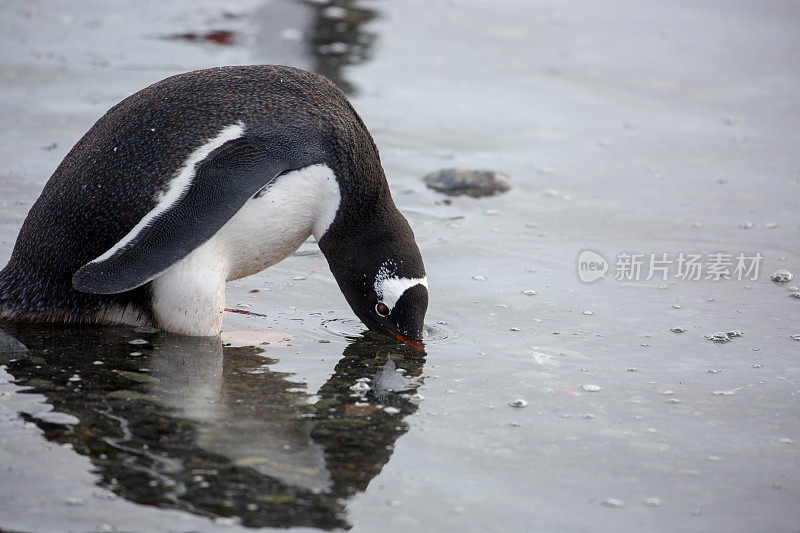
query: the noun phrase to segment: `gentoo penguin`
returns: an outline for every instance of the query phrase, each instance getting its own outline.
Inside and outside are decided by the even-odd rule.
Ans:
[[[425,268],[411,228],[393,202],[376,147],[363,122],[340,90],[322,76],[285,66],[238,66],[207,69],[173,76],[137,92],[110,109],[71,150],[53,174],[23,224],[8,265],[0,272],[0,318],[15,321],[148,325],[184,335],[211,336],[220,334],[225,300],[225,282],[257,273],[291,255],[313,233],[348,304],[369,329],[382,331],[412,343],[421,340],[428,296]]]

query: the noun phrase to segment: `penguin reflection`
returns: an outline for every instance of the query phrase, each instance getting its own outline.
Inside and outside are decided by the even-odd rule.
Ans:
[[[420,383],[424,359],[417,350],[381,343],[380,337],[366,336],[347,346],[330,379],[312,397],[288,374],[269,371],[270,360],[256,347],[224,348],[218,338],[191,338],[161,334],[141,334],[125,328],[88,329],[4,326],[5,330],[28,347],[28,353],[0,355],[0,361],[19,384],[31,386],[30,392],[43,394],[56,411],[67,413],[81,420],[76,426],[53,425],[29,415],[22,415],[40,426],[49,440],[71,444],[78,453],[89,456],[98,469],[103,486],[134,502],[181,509],[210,517],[237,516],[245,526],[311,526],[327,529],[348,527],[343,500],[364,489],[390,459],[395,441],[409,429],[402,419],[417,410],[412,397]],[[137,337],[146,340],[147,344],[128,344]]]

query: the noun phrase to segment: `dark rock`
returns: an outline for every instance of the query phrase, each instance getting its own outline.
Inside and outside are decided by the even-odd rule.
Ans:
[[[480,171],[450,168],[440,170],[426,175],[423,179],[429,188],[452,196],[465,195],[476,197],[489,196],[510,190],[512,183],[511,179],[504,173],[493,171]]]

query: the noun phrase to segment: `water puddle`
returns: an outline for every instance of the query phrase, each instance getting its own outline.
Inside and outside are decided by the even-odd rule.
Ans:
[[[224,347],[220,339],[188,338],[159,333],[144,333],[125,328],[58,328],[4,326],[5,331],[28,348],[0,353],[0,360],[17,385],[28,387],[23,393],[43,394],[47,403],[40,413],[20,413],[26,421],[37,425],[49,441],[71,445],[76,452],[89,458],[97,470],[99,486],[136,503],[177,509],[212,518],[229,518],[248,527],[311,526],[324,529],[347,528],[346,500],[366,488],[391,458],[396,440],[409,429],[403,419],[418,410],[413,398],[421,384],[424,359],[416,350],[383,342],[383,336],[359,336],[347,345],[332,375],[315,394],[287,373],[269,371],[275,360],[265,357],[261,348],[254,346]]]

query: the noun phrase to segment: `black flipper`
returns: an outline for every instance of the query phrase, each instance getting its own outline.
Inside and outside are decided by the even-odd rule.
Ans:
[[[98,294],[110,294],[131,290],[152,280],[207,241],[257,192],[283,172],[311,164],[310,153],[288,155],[285,142],[269,143],[265,139],[243,136],[229,141],[213,151],[197,165],[192,182],[179,199],[157,215],[130,240],[108,257],[101,256],[78,270],[73,277],[73,287],[79,291]]]

